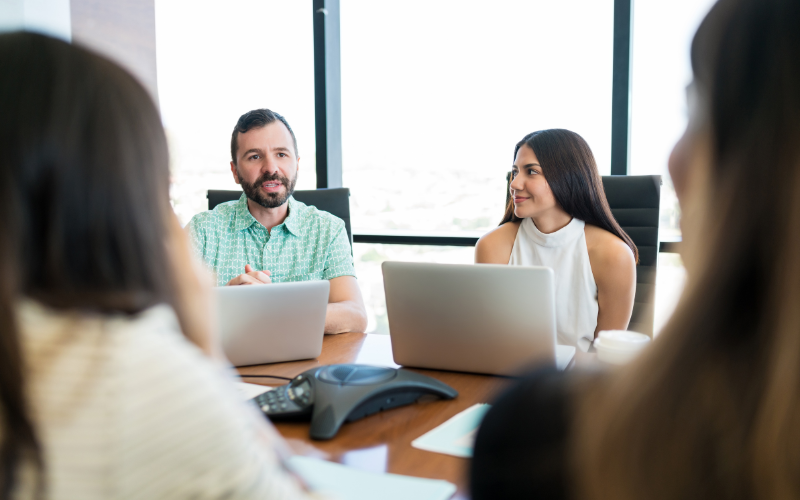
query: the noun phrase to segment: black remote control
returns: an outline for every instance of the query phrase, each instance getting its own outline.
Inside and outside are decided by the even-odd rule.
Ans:
[[[314,401],[314,397],[311,384],[306,375],[300,375],[294,379],[287,385],[277,387],[262,394],[252,399],[268,417],[288,417],[304,415],[311,413]]]

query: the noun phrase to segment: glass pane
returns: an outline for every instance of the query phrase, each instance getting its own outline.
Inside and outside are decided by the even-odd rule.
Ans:
[[[680,255],[673,253],[660,253],[658,257],[658,266],[656,284],[656,298],[654,316],[654,335],[658,334],[671,315],[675,308],[680,297],[686,278],[686,273]]]
[[[513,0],[499,2],[410,0],[402,3],[347,0],[341,4],[342,111],[344,184],[351,189],[352,224],[355,232],[398,230],[454,234],[463,230],[482,233],[499,223],[505,203],[506,174],[511,168],[514,144],[531,131],[548,128],[568,128],[582,135],[593,149],[602,174],[610,171],[613,22],[613,0]]]
[[[679,0],[669,3],[644,1],[635,3],[633,11],[633,43],[631,105],[631,175],[662,174],[660,237],[662,241],[680,240],[680,211],[667,168],[669,154],[686,126],[687,115],[685,90],[691,79],[690,44],[697,28],[715,0]],[[659,254],[654,332],[658,332],[670,316],[682,291],[685,275],[680,257],[676,254]]]
[[[368,318],[367,332],[389,334],[381,265],[386,260],[413,262],[427,262],[457,264],[472,264],[474,256],[474,247],[434,246],[398,245],[355,243],[353,247],[355,264],[359,284],[366,306]]]
[[[661,239],[671,241],[680,238],[678,205],[667,169],[667,163],[671,150],[685,128],[687,116],[685,97],[685,90],[691,79],[690,49],[691,41],[700,22],[713,4],[715,0],[678,0],[674,2],[636,2],[633,11],[634,15],[631,102],[631,161],[630,172],[634,175],[661,174],[663,178],[661,221]]]
[[[170,145],[172,160],[172,200],[179,217],[184,225],[194,214],[207,209],[206,190],[211,189],[238,189],[230,172],[230,136],[238,117],[249,110],[266,107],[284,115],[296,134],[301,161],[297,189],[312,189],[316,188],[312,9],[311,2],[243,0],[196,5],[176,0],[156,0],[156,44],[160,106]]]

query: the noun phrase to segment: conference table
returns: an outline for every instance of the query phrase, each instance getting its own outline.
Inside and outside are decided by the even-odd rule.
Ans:
[[[318,441],[309,439],[309,422],[276,422],[276,427],[296,454],[329,460],[367,471],[393,473],[426,478],[447,480],[458,487],[453,499],[468,499],[468,459],[416,449],[411,446],[412,441],[474,404],[491,402],[513,379],[496,376],[410,368],[416,372],[430,376],[449,385],[459,392],[458,397],[452,400],[431,399],[375,414],[354,422],[344,424],[332,440]],[[272,375],[292,378],[306,370],[328,364],[353,363],[393,367],[398,367],[393,361],[389,335],[353,333],[325,336],[321,355],[317,359],[243,367],[238,369],[245,382],[272,386],[286,384],[284,380],[260,378],[247,378],[246,375]]]

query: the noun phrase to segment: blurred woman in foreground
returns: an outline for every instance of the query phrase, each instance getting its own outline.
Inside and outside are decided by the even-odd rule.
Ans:
[[[254,498],[300,498],[306,495],[284,469],[273,448],[281,439],[239,397],[217,360],[209,326],[209,291],[193,267],[187,243],[170,207],[167,144],[158,113],[142,86],[118,66],[83,49],[39,35],[19,33],[0,36],[0,409],[0,498]]]
[[[472,467],[473,499],[524,497],[538,493],[553,498],[627,499],[744,498],[800,498],[800,204],[800,3],[795,0],[722,0],[713,7],[696,34],[691,51],[694,80],[689,89],[690,123],[670,158],[670,170],[682,208],[683,250],[688,279],[679,307],[650,349],[628,367],[600,375],[539,373],[523,381],[495,405],[479,430]]]

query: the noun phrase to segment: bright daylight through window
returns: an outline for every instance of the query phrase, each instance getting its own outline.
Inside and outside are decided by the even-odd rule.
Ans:
[[[206,191],[210,189],[241,189],[234,183],[230,169],[230,136],[238,117],[249,110],[267,107],[285,116],[297,135],[300,160],[297,189],[316,189],[312,7],[306,1],[283,1],[239,0],[228,2],[198,2],[191,5],[178,0],[156,0],[156,42],[160,104],[172,156],[172,201],[181,223],[186,224],[193,215],[207,208]]]
[[[613,0],[519,1],[487,2],[469,1],[410,1],[400,4],[362,0],[343,0],[341,6],[342,110],[344,185],[350,188],[353,232],[397,232],[481,235],[498,224],[504,209],[507,173],[513,162],[514,145],[527,133],[544,128],[567,128],[579,133],[590,143],[602,174],[610,173],[613,19]],[[472,263],[472,248],[356,244],[353,251],[370,318],[369,330],[386,332],[386,315],[380,263],[385,260],[401,260]]]
[[[526,133],[545,128],[567,128],[578,132],[590,143],[603,173],[610,172],[613,0],[518,1],[493,2],[413,0],[401,4],[363,0],[343,0],[341,10],[342,108],[344,184],[351,188],[354,231],[399,231],[450,233],[473,230],[482,233],[498,224],[505,202],[505,176],[513,162],[513,147]]]
[[[660,239],[670,241],[680,238],[679,218],[680,212],[667,169],[669,154],[686,126],[687,115],[685,99],[685,89],[692,77],[689,55],[691,40],[700,22],[714,2],[710,0],[678,0],[670,3],[641,1],[634,4],[631,107],[631,120],[630,175],[662,174]],[[659,259],[655,320],[656,333],[672,312],[683,286],[685,274],[678,253],[661,253]]]

